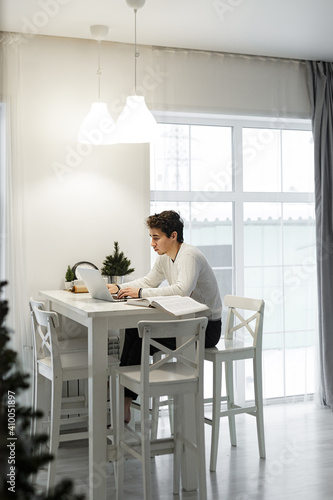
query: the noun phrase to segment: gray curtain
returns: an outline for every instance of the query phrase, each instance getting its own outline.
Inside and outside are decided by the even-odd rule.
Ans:
[[[307,77],[312,109],[312,123],[314,143],[315,165],[315,194],[318,284],[319,338],[320,384],[320,397],[323,404],[333,408],[333,212],[333,81],[333,62],[313,62],[307,61]]]

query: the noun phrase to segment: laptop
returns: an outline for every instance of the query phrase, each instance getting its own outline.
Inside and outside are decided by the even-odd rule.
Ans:
[[[91,269],[80,268],[80,276],[84,282],[86,287],[93,298],[112,302],[117,301],[127,301],[127,299],[125,298],[118,299],[111,294],[99,270]]]

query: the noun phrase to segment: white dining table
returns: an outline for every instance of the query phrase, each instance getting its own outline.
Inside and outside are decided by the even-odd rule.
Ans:
[[[108,329],[116,330],[137,326],[138,321],[145,319],[158,320],[169,320],[175,317],[157,309],[130,305],[130,302],[109,302],[92,298],[89,293],[72,293],[66,290],[53,290],[51,291],[41,291],[40,295],[47,303],[49,309],[86,327],[88,331],[88,389],[89,423],[89,500],[106,500],[107,458],[107,441],[106,437],[107,421],[107,401],[106,394],[107,368],[107,343]],[[196,463],[193,453],[185,453],[182,460],[182,485],[187,492],[197,489]],[[186,430],[188,437],[195,436],[193,413],[190,404],[185,407],[187,423]],[[179,318],[191,317],[190,315]]]

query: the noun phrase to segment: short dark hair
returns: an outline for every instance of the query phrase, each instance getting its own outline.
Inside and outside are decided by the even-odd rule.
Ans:
[[[184,223],[179,213],[172,210],[168,210],[160,213],[149,216],[146,220],[146,224],[150,229],[155,228],[160,229],[164,233],[170,238],[172,232],[177,231],[177,240],[179,243],[183,243],[183,231]]]

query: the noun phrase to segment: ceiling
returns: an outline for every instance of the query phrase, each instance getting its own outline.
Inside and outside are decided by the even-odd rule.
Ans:
[[[139,44],[257,55],[288,58],[333,61],[333,0],[146,0],[145,5],[137,11],[137,40]],[[65,37],[91,38],[89,25],[102,24],[109,26],[109,32],[106,40],[127,43],[134,43],[134,13],[124,0],[0,0],[0,30]]]

